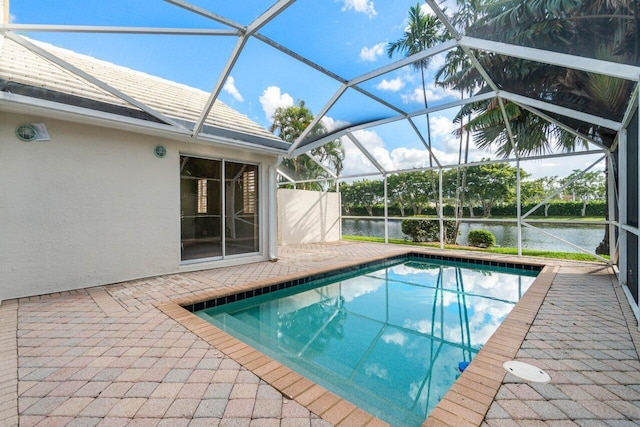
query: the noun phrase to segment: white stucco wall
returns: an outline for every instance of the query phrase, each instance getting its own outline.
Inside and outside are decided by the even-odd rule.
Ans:
[[[323,193],[315,191],[280,189],[277,191],[278,211],[278,243],[282,245],[306,243],[330,242],[339,240],[341,231],[340,210],[340,193]]]
[[[0,112],[0,300],[105,284],[162,274],[265,259],[267,251],[267,201],[260,199],[261,219],[261,255],[250,259],[203,263],[186,266],[180,266],[180,210],[179,155],[183,154],[256,163],[261,163],[261,199],[266,199],[268,166],[276,157],[200,144],[167,140],[140,134],[31,116]],[[48,142],[20,142],[13,132],[19,123],[45,122],[51,138]],[[154,156],[153,149],[159,143],[167,148],[167,156],[161,159]]]

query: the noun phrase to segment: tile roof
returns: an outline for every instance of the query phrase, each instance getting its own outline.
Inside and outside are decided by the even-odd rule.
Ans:
[[[158,77],[124,67],[42,42],[28,39],[28,41],[114,88],[159,112],[182,123],[186,122],[195,123],[198,119],[210,94],[204,91]],[[90,100],[136,110],[138,108],[36,54],[23,46],[6,37],[0,37],[0,81],[15,83],[52,91]],[[284,148],[281,140],[246,116],[231,108],[217,99],[204,124],[230,131],[234,134],[238,133],[247,135],[249,140],[270,140],[275,143],[270,145]]]

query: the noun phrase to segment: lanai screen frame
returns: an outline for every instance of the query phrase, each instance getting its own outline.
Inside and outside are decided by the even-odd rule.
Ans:
[[[425,0],[454,38],[400,61],[362,75],[344,83],[325,106],[307,129],[292,145],[288,152],[291,157],[304,154],[309,155],[309,151],[337,138],[346,136],[377,169],[378,173],[337,177],[329,171],[330,176],[323,181],[336,180],[336,187],[341,179],[354,179],[372,176],[382,176],[384,184],[384,217],[362,217],[372,219],[385,219],[385,243],[388,243],[388,204],[387,177],[392,174],[405,172],[435,170],[439,177],[439,211],[437,216],[440,226],[440,247],[444,249],[444,220],[456,220],[464,222],[481,221],[486,222],[492,219],[451,218],[443,216],[442,176],[443,168],[465,167],[502,162],[515,162],[517,171],[517,218],[513,220],[495,220],[499,222],[517,222],[518,244],[518,255],[522,257],[522,226],[537,228],[530,223],[560,223],[561,221],[523,220],[538,208],[544,201],[523,214],[521,210],[521,192],[520,161],[525,160],[544,159],[600,153],[604,156],[581,171],[586,172],[604,159],[610,172],[614,171],[612,156],[617,148],[622,134],[626,135],[625,129],[637,107],[639,67],[493,41],[461,35],[434,0]],[[512,144],[516,146],[504,106],[504,100],[512,102],[600,149],[586,152],[551,154],[521,157],[516,150],[516,158],[443,166],[431,152],[437,166],[407,170],[385,170],[352,132],[400,120],[408,120],[428,150],[430,150],[411,119],[416,116],[432,113],[491,98],[498,100],[502,114]],[[433,56],[453,48],[460,47],[467,55],[492,91],[450,103],[408,113],[403,113],[396,117],[357,125],[327,135],[306,145],[304,141],[312,127],[317,125],[346,89],[404,66]],[[563,107],[502,90],[494,82],[478,61],[471,49],[479,49],[503,55],[629,80],[635,83],[623,120],[618,122],[591,114],[571,110]],[[608,188],[608,220],[603,223],[609,230],[610,259],[602,257],[590,250],[571,243],[543,230],[538,230],[555,238],[572,247],[610,264],[616,264],[619,256],[618,236],[620,224],[616,217],[616,206],[619,200],[615,177],[610,173],[606,184]],[[544,112],[562,115],[613,130],[617,135],[613,145],[608,147],[554,119]],[[280,175],[287,181],[281,185],[318,181],[323,180],[296,180],[279,171]],[[547,200],[562,191],[569,183],[548,196]],[[602,226],[603,222],[583,222]],[[405,217],[393,217],[393,219],[405,219]]]
[[[322,139],[306,142],[307,130],[286,150],[263,147],[266,151],[279,154],[280,158],[308,155],[313,148],[342,137],[356,141],[353,132],[404,119],[420,134],[412,118],[494,97],[499,103],[503,118],[507,118],[503,101],[513,102],[598,147],[610,167],[612,163],[612,156],[619,144],[626,144],[626,129],[633,115],[638,109],[638,87],[640,76],[640,67],[492,41],[460,34],[437,3],[433,0],[425,1],[454,38],[434,47],[351,79],[346,79],[260,33],[267,24],[296,2],[296,0],[279,0],[249,24],[244,25],[183,0],[164,0],[168,3],[223,25],[225,29],[162,28],[66,25],[9,24],[9,0],[0,0],[3,10],[0,34],[18,43],[117,97],[159,119],[164,125],[139,124],[165,132],[170,137],[191,137],[194,141],[211,142],[213,137],[203,131],[205,121],[249,39],[255,39],[261,42],[339,83],[340,87],[317,114],[309,129],[319,122],[348,89],[353,89],[370,100],[397,112],[397,116],[358,124],[326,134]],[[41,51],[17,33],[26,32],[55,32],[170,35],[174,36],[237,37],[235,45],[216,81],[206,104],[192,129],[109,86],[87,73],[69,66],[54,56]],[[492,80],[472,52],[477,49],[516,58],[520,58],[632,81],[634,88],[622,121],[618,122],[592,114],[574,111],[560,106],[501,90]],[[404,111],[361,88],[359,84],[459,46],[465,52],[485,81],[492,92],[434,107],[413,111]],[[627,224],[623,215],[621,222],[615,217],[617,205],[622,216],[625,198],[619,198],[617,194],[625,194],[627,179],[638,179],[637,171],[629,176],[623,167],[618,185],[612,175],[607,182],[609,192],[609,220],[606,224],[609,228],[611,257],[607,262],[617,264],[619,249],[615,236],[630,233],[638,236],[638,228]],[[606,147],[551,118],[546,113],[564,116],[610,129],[618,134],[612,147]],[[365,156],[371,160],[385,180],[389,174],[404,172],[383,169],[363,144],[355,143]],[[275,201],[269,200],[271,219],[269,226],[271,237],[270,248],[275,248]],[[519,231],[523,225],[531,226],[525,219],[529,213],[521,213],[519,202],[517,221]],[[447,167],[479,165],[479,162],[452,166],[441,165],[436,159],[436,169],[441,179],[443,169]],[[277,187],[275,168],[270,170],[270,189]],[[540,156],[535,158],[549,158],[576,155],[571,153]],[[353,178],[362,176],[338,177],[329,172],[327,180]],[[520,162],[532,158],[516,156],[515,161],[519,171]],[[508,132],[513,144],[513,136],[505,119]],[[438,217],[442,228],[443,216],[440,210]],[[521,240],[519,236],[518,253],[522,253]],[[285,171],[277,170],[280,175],[287,179]],[[518,174],[517,186],[519,197],[520,179]],[[388,214],[383,217],[388,221]]]

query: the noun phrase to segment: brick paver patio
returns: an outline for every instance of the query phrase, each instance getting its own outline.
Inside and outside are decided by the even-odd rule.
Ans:
[[[250,283],[300,275],[345,264],[416,249],[367,243],[341,242],[334,244],[281,247],[279,262],[267,262],[152,278],[113,285],[1,302],[0,309],[0,426],[62,425],[273,426],[379,425],[383,423],[345,401],[341,401],[304,378],[290,374],[219,334],[208,334],[171,300],[197,300],[204,292],[221,292]],[[611,269],[602,264],[550,262],[544,277],[524,297],[425,424],[436,425],[534,426],[539,425],[623,426],[640,424],[640,364],[636,346],[640,341],[637,324]],[[550,384],[525,383],[502,370],[501,363],[514,357],[544,369],[553,377]]]

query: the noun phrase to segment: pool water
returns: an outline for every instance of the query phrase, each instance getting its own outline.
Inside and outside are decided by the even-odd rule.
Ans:
[[[398,426],[419,426],[459,376],[459,363],[471,361],[536,277],[538,272],[449,262],[434,263],[420,259],[409,258],[384,267],[372,267],[359,272],[316,281],[280,291],[196,312],[201,317],[331,391],[391,424]]]

